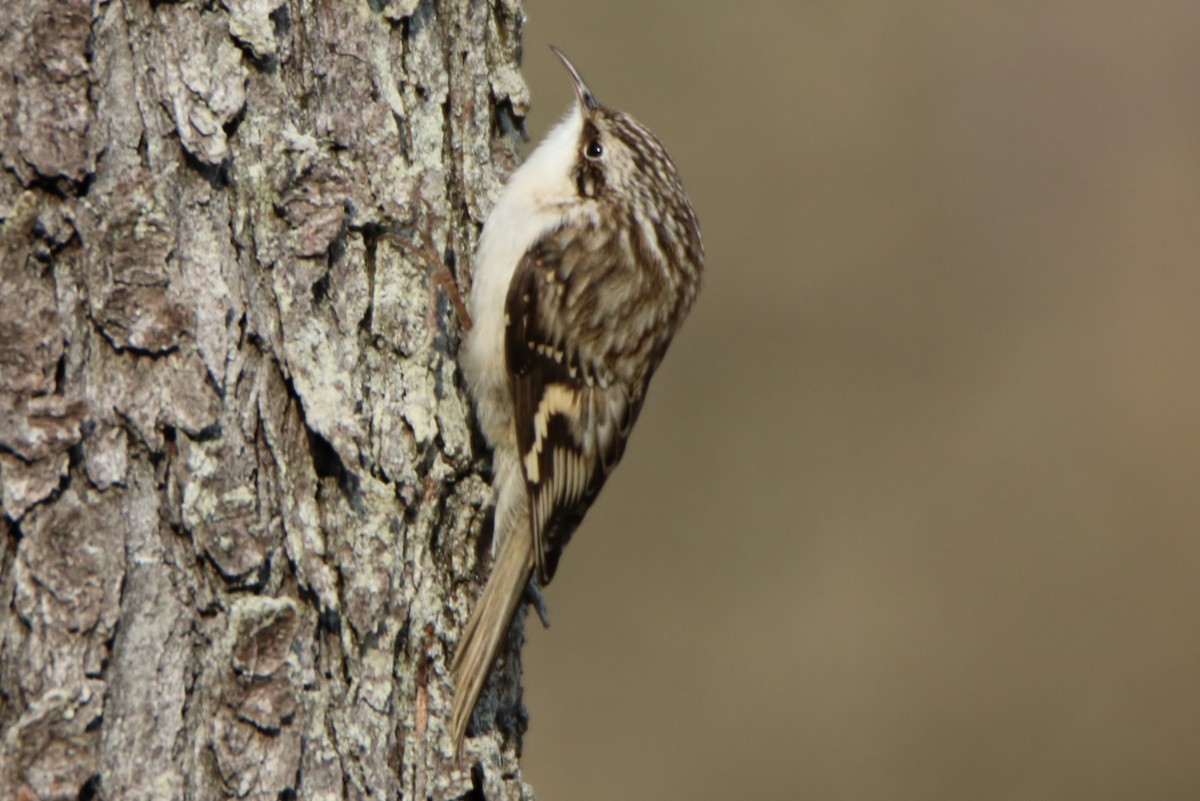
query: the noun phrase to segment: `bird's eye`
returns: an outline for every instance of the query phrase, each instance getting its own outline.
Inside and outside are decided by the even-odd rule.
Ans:
[[[591,140],[587,145],[585,149],[585,154],[588,159],[595,160],[600,158],[603,154],[603,148],[598,140]]]

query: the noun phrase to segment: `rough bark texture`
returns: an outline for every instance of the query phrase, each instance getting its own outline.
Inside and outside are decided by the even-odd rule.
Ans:
[[[437,278],[469,258],[483,217],[509,168],[528,97],[517,67],[522,12],[516,1],[252,0],[193,2],[4,0],[0,41],[0,463],[0,789],[5,799],[528,798],[516,763],[523,727],[515,644],[477,719],[482,733],[456,762],[446,732],[448,658],[486,571],[489,491],[456,361],[461,324]]]

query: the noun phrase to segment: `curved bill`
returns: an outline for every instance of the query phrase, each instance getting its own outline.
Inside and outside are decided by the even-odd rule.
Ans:
[[[562,63],[570,75],[572,79],[577,97],[581,105],[587,109],[593,109],[598,107],[598,103],[587,86],[584,80],[578,71],[570,61],[557,47],[550,44],[550,48]]]

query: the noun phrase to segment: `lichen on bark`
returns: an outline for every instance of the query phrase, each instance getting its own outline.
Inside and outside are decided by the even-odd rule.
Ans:
[[[452,269],[465,290],[478,229],[513,161],[528,97],[517,67],[523,13],[515,2],[241,0],[166,2],[35,0],[5,5],[7,33],[0,34],[0,686],[0,784],[19,798],[394,798],[528,798],[517,763],[523,726],[516,647],[495,682],[496,694],[464,759],[455,760],[444,724],[449,708],[448,657],[486,570],[490,489],[455,359],[463,327],[438,277]]]

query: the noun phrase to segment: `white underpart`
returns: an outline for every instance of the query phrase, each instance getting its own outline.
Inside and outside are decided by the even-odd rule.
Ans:
[[[518,493],[524,493],[516,447],[512,400],[509,392],[505,351],[506,303],[509,287],[519,262],[530,247],[547,232],[559,226],[566,209],[577,203],[577,191],[571,177],[582,126],[582,116],[576,104],[511,176],[485,222],[475,256],[472,291],[468,303],[473,325],[460,360],[473,393],[482,430],[495,452],[494,467],[497,496],[497,532],[507,532],[510,513],[519,516]]]
[[[498,392],[508,398],[505,352],[505,306],[508,292],[516,267],[528,249],[545,233],[559,225],[565,207],[573,202],[577,191],[570,177],[582,124],[579,108],[575,105],[510,178],[485,223],[476,253],[469,307],[474,326],[466,343],[463,364],[481,407],[493,407],[495,403],[482,403],[484,395],[511,409],[511,402],[492,397]],[[489,420],[496,415],[492,408],[480,408],[484,432],[495,448],[512,420]]]

